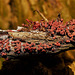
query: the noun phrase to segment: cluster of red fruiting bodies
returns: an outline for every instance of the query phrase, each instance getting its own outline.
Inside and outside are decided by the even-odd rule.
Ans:
[[[48,43],[49,44],[41,43],[32,43],[34,42],[28,43],[29,42],[22,43],[18,40],[14,41],[12,41],[11,44],[12,44],[14,48],[14,52],[18,54],[20,54],[22,52],[26,53],[26,52],[30,53],[34,53],[32,54],[37,53],[46,52],[46,50],[50,50],[51,52],[52,44]]]
[[[11,51],[10,45],[11,43],[11,45],[14,49],[14,53],[17,54],[29,52],[28,53],[38,54],[41,53],[45,53],[49,51],[54,51],[53,46],[58,46],[59,48],[60,44],[61,43],[56,42],[55,44],[47,43],[48,44],[44,43],[32,43],[34,42],[29,43],[25,42],[26,43],[20,43],[22,42],[18,40],[14,41],[13,42],[12,40],[9,45],[9,39],[3,40],[5,39],[1,40],[0,41],[0,52],[2,56],[2,57],[6,57],[8,52],[9,54]]]
[[[4,39],[2,40],[1,38],[0,43],[0,51],[2,56],[5,57],[6,57],[7,53],[5,53],[10,51],[9,39]]]
[[[55,35],[61,35],[62,36],[67,35],[70,39],[69,40],[69,41],[65,41],[68,42],[69,42],[71,40],[72,41],[74,41],[73,38],[75,35],[75,19],[71,20],[72,21],[66,22],[67,23],[63,24],[63,19],[62,19],[59,21],[55,20],[54,22],[54,20],[47,22],[42,22],[44,21],[38,22],[40,21],[33,22],[27,19],[26,20],[29,24],[28,25],[24,24],[22,24],[24,28],[25,27],[30,27],[28,26],[32,25],[32,28],[30,29],[34,30],[38,29],[40,31],[44,31],[50,33],[48,34],[54,38],[52,39],[56,39]]]
[[[18,40],[9,42],[10,39],[6,39],[0,40],[0,52],[1,56],[6,57],[8,52],[9,54],[11,51],[11,46],[13,46],[14,50],[15,55],[16,54],[25,53],[34,53],[32,54],[46,53],[50,51],[53,52],[57,50],[57,48],[61,46],[61,44],[75,42],[75,19],[71,20],[72,21],[66,22],[63,26],[63,19],[62,19],[59,21],[54,20],[56,21],[53,20],[48,22],[42,22],[44,21],[38,22],[40,21],[33,22],[27,19],[26,20],[29,24],[28,25],[24,24],[22,24],[22,26],[27,28],[31,25],[32,26],[31,30],[35,30],[38,29],[39,31],[43,31],[49,33],[47,34],[55,40],[56,39],[57,39],[56,35],[62,36],[63,39],[63,36],[67,36],[69,38],[65,40],[65,37],[64,40],[53,43],[54,44],[48,43],[37,43],[29,42],[31,43],[25,42],[22,43],[22,42]],[[11,30],[7,32],[13,31]],[[9,44],[10,42],[11,44],[11,45]]]

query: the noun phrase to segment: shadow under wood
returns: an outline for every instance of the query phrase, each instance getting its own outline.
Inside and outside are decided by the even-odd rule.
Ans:
[[[13,74],[18,75],[74,75],[74,74],[70,68],[68,67],[68,63],[72,64],[70,63],[74,62],[72,61],[73,60],[69,61],[66,59],[65,61],[64,56],[64,54],[63,53],[59,53],[61,54],[51,56],[49,55],[44,55],[34,56],[22,57],[17,60],[18,59],[12,60],[11,60],[3,62],[3,66],[1,70],[0,71],[0,75],[6,75],[4,74],[9,75],[10,74],[11,75],[15,75]],[[67,61],[69,62],[64,62]]]

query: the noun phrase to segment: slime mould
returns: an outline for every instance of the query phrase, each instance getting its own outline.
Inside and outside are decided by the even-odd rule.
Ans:
[[[28,20],[29,25],[28,23],[28,25],[24,24],[23,25],[22,23],[23,27],[20,27],[16,30],[6,30],[5,32],[3,31],[4,30],[0,31],[0,56],[5,58],[10,57],[20,56],[25,55],[29,55],[27,54],[31,55],[31,54],[35,55],[38,54],[36,55],[41,54],[51,54],[61,52],[68,50],[72,49],[71,48],[75,49],[75,19],[72,20],[63,24],[63,19],[62,19],[59,21],[54,20],[47,22],[42,22],[44,21],[38,22],[39,21],[33,22],[32,22]],[[32,25],[32,27],[30,26]],[[31,30],[30,28],[31,27]]]

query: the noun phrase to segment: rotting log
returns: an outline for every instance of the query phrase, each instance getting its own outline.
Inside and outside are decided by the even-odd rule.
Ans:
[[[16,73],[16,74],[37,75],[57,75],[55,74],[59,75],[65,73],[65,75],[72,75],[74,74],[70,68],[68,67],[68,63],[65,62],[69,62],[70,64],[74,61],[73,60],[70,56],[68,58],[64,51],[69,50],[73,48],[75,49],[75,20],[70,21],[70,23],[65,25],[61,24],[63,23],[63,21],[61,18],[60,21],[53,21],[46,23],[48,22],[42,23],[44,22],[38,23],[40,22],[32,22],[27,19],[28,23],[29,22],[28,26],[24,24],[23,24],[23,28],[22,26],[20,30],[19,28],[16,30],[1,30],[0,39],[0,53],[1,57],[3,57],[7,60],[8,60],[8,58],[12,59],[12,62],[11,60],[7,61],[6,61],[3,63],[3,67],[1,71],[0,69],[0,74],[7,74],[13,73],[11,74]],[[29,24],[33,23],[32,24],[34,25],[32,27],[31,30],[28,30],[30,26]],[[11,69],[11,65],[15,65],[12,67]],[[6,64],[9,64],[9,67],[7,67],[8,65]],[[11,71],[8,73],[7,72],[7,71]],[[18,59],[18,61],[16,60],[14,59]],[[18,67],[22,67],[21,69]],[[25,25],[26,28],[24,28]],[[16,68],[13,67],[15,66]],[[17,72],[18,69],[18,73]],[[58,53],[60,54],[57,54]],[[22,73],[19,73],[20,72]]]

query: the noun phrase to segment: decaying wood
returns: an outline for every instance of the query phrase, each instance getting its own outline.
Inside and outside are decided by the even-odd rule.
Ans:
[[[57,39],[55,40],[54,41],[52,37],[50,37],[50,36],[45,39],[46,33],[47,32],[9,32],[9,34],[12,38],[13,36],[13,39],[17,39],[22,40],[28,42],[41,43],[48,43],[55,44],[53,43],[66,39],[64,40],[70,39],[66,36],[62,37],[63,36],[56,36]],[[56,47],[55,50],[55,52],[49,51],[46,52],[49,53],[57,53],[63,51],[61,52],[71,49],[69,48],[74,48],[75,46],[74,44],[70,43],[66,44],[65,42],[63,45],[62,43],[60,47]],[[12,53],[12,50],[9,54],[8,52],[8,55],[16,55]],[[38,45],[34,46],[37,47],[37,46]]]
[[[8,34],[15,39],[30,40],[34,39],[32,40],[36,40],[40,41],[38,40],[42,41],[40,40],[46,41],[47,40],[53,42],[54,40],[54,42],[59,40],[60,41],[64,39],[67,40],[65,39],[70,39],[66,36],[62,37],[63,36],[55,35],[56,39],[55,40],[51,37],[50,36],[46,37],[47,35],[47,33],[45,32],[39,31],[37,32],[9,32]]]

